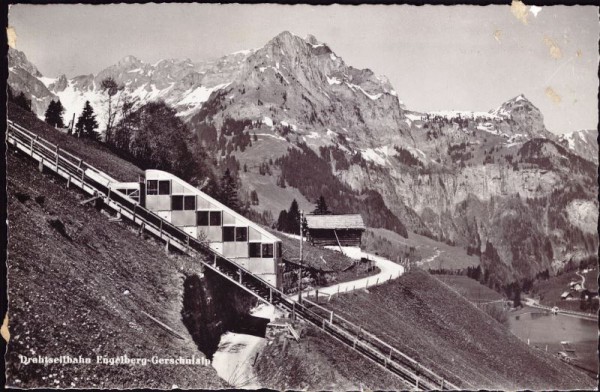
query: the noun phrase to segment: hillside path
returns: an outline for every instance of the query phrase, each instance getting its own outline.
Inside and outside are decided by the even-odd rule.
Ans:
[[[374,261],[375,266],[379,268],[380,272],[375,275],[357,279],[352,281],[344,282],[330,286],[319,288],[319,294],[330,296],[336,293],[348,292],[358,289],[363,289],[377,285],[389,280],[399,278],[404,272],[404,267],[390,260],[383,257],[362,251],[361,252],[361,257]],[[315,295],[316,289],[312,289],[302,292],[306,295]],[[290,295],[289,298],[297,298],[297,294],[295,295]]]

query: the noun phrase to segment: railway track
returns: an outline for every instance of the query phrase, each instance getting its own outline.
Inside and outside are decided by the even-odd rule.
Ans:
[[[49,142],[21,126],[8,120],[7,141],[8,145],[38,162],[40,169],[47,169],[65,179],[68,186],[76,186],[112,210],[122,218],[140,227],[140,232],[146,231],[166,242],[170,246],[194,257],[202,268],[208,268],[257,298],[261,301],[272,305],[319,328],[326,333],[401,379],[412,388],[426,390],[448,390],[460,388],[360,327],[307,300],[299,302],[289,297],[268,283],[219,253],[206,244],[192,237],[174,225],[141,206],[137,202],[118,191],[110,188],[110,183],[116,181],[105,173],[72,154]]]

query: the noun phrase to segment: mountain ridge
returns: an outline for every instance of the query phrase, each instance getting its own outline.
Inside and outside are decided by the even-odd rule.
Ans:
[[[171,59],[148,64],[130,55],[95,75],[84,75],[70,79],[35,77],[27,71],[37,69],[26,64],[12,69],[9,78],[18,87],[31,87],[32,96],[38,91],[36,110],[52,97],[60,97],[70,116],[89,99],[102,118],[105,99],[98,88],[102,79],[111,76],[124,86],[125,94],[138,100],[138,105],[160,98],[175,108],[220,164],[236,169],[244,192],[256,191],[261,201],[255,209],[278,214],[282,199],[303,196],[313,200],[318,194],[337,190],[361,197],[371,196],[360,211],[369,216],[371,224],[385,225],[380,212],[388,210],[410,230],[473,249],[482,254],[483,266],[500,274],[499,283],[530,277],[546,269],[557,271],[570,259],[586,257],[597,243],[577,209],[592,211],[597,204],[594,195],[592,138],[560,138],[545,129],[542,113],[522,93],[485,112],[446,111],[429,113],[407,110],[389,81],[367,69],[357,69],[347,64],[327,45],[311,35],[305,39],[289,32],[282,32],[258,49],[236,52],[218,59],[201,62]],[[514,225],[527,225],[527,220],[537,222],[528,228],[532,240],[528,242],[510,235]],[[307,172],[303,179],[294,178],[294,165],[319,168],[319,172]],[[541,202],[547,210],[554,209],[557,217],[551,219],[536,208]],[[505,220],[503,213],[521,214],[516,221]],[[340,208],[347,209],[358,204],[340,202]],[[259,170],[272,160],[267,174]],[[26,61],[24,56],[12,56],[15,60]],[[554,200],[561,208],[549,205]]]

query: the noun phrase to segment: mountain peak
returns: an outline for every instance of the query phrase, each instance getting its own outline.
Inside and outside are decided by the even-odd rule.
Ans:
[[[143,63],[136,57],[132,55],[128,55],[124,57],[118,62],[118,65],[135,65]]]
[[[308,34],[305,39],[306,42],[312,44],[312,45],[316,45],[320,44],[320,43],[313,34]]]
[[[526,98],[524,94],[521,93],[521,94],[511,100],[512,101],[516,102],[525,101],[530,103],[530,101]]]
[[[8,66],[11,68],[21,68],[25,70],[35,77],[41,77],[42,75],[37,68],[37,67],[30,62],[24,52],[18,50],[11,47],[9,47],[8,54]]]

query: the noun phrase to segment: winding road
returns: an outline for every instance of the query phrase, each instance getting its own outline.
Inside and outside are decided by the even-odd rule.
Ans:
[[[399,278],[404,272],[404,267],[390,260],[383,257],[362,251],[361,252],[361,257],[374,261],[375,266],[379,268],[380,272],[375,275],[357,279],[352,281],[340,283],[318,289],[319,295],[325,295],[330,296],[337,293],[349,292],[358,289],[363,289],[377,285],[389,280]],[[317,289],[310,289],[303,292],[306,295],[310,296],[316,294]],[[288,296],[291,299],[297,297],[297,294]]]

